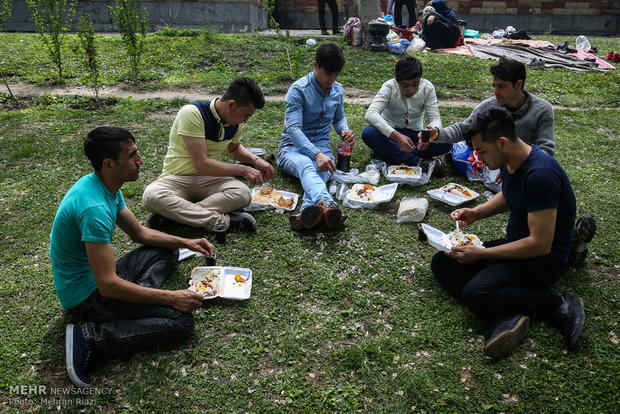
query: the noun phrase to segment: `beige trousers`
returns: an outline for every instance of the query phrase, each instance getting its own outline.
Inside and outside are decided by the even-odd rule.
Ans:
[[[212,176],[196,175],[171,175],[160,178],[147,186],[144,191],[142,199],[143,206],[151,212],[156,213],[180,223],[195,227],[201,227],[211,230],[216,225],[223,224],[229,227],[229,217],[227,213],[241,209],[249,205],[251,198],[251,192],[247,185],[238,180],[231,177],[210,177]]]

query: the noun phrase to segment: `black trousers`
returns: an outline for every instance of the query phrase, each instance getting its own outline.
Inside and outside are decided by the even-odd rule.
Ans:
[[[407,27],[410,27],[414,25],[417,18],[415,10],[415,2],[412,0],[395,0],[394,7],[394,22],[396,27],[402,24],[402,9],[405,5],[407,7],[408,15],[408,22]]]
[[[471,264],[462,264],[440,252],[434,254],[431,264],[431,269],[438,281],[447,291],[465,304],[469,309],[488,322],[492,323],[496,320],[518,314],[548,316],[562,303],[562,297],[545,291],[563,275],[567,268],[566,264],[548,255],[529,259],[484,261]],[[484,242],[486,248],[507,243],[506,239]]]
[[[332,28],[334,32],[338,32],[338,6],[336,0],[318,0],[318,8],[319,22],[321,30],[324,31],[326,30],[325,17],[325,9],[326,3],[329,7],[332,15]]]
[[[455,48],[460,36],[460,29],[456,24],[434,13],[435,18],[436,18],[433,24],[424,28],[424,34],[423,39],[426,43],[426,46],[433,50],[443,48]]]

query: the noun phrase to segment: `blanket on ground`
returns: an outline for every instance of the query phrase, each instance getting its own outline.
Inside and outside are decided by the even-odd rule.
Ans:
[[[466,44],[455,48],[434,50],[435,52],[449,54],[455,54],[487,59],[499,60],[501,56],[505,56],[509,58],[514,59],[525,64],[529,63],[533,58],[541,58],[545,63],[545,67],[554,67],[585,71],[591,70],[598,71],[603,71],[616,68],[614,66],[591,54],[582,52],[567,54],[563,54],[557,51],[550,42],[538,40],[487,39],[466,39]],[[586,58],[596,60],[593,62],[585,61]]]

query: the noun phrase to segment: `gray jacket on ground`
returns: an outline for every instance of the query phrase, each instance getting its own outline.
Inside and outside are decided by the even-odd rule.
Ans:
[[[515,127],[517,135],[525,142],[537,145],[541,150],[554,157],[555,149],[554,118],[554,113],[551,104],[544,100],[524,91],[526,98],[526,102],[517,110],[512,113],[515,120]],[[463,140],[463,133],[465,129],[472,121],[477,113],[483,112],[489,109],[503,107],[497,101],[494,96],[485,100],[476,107],[471,114],[465,121],[453,124],[445,128],[439,128],[439,136],[436,142],[445,143],[455,143]]]

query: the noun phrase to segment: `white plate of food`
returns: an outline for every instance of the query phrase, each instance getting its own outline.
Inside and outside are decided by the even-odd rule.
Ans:
[[[400,178],[404,177],[417,178],[421,178],[422,174],[422,168],[417,166],[397,165],[391,165],[393,166],[388,166],[386,178]]]
[[[202,294],[205,300],[212,299],[218,297],[236,300],[244,300],[249,298],[251,294],[252,282],[252,269],[232,267],[210,266],[204,266],[202,267],[195,267],[192,271],[189,283],[189,290]]]
[[[438,250],[446,252],[450,252],[453,247],[472,245],[482,248],[485,248],[478,237],[472,234],[466,234],[460,230],[456,230],[453,232],[447,234],[429,225],[422,223],[421,225],[424,232],[430,245]]]
[[[452,206],[456,206],[472,200],[479,196],[478,193],[466,187],[456,183],[449,183],[437,189],[429,190],[427,192],[431,198],[441,201]]]
[[[289,211],[293,211],[297,204],[299,195],[297,194],[285,191],[277,190],[273,187],[255,187],[252,191],[252,199],[250,204],[245,210],[257,210],[274,208]]]
[[[392,199],[398,186],[397,183],[390,184],[378,187],[368,184],[362,184],[358,183],[353,185],[351,189],[347,193],[344,200],[344,205],[353,208],[371,208],[381,203],[388,202]]]

